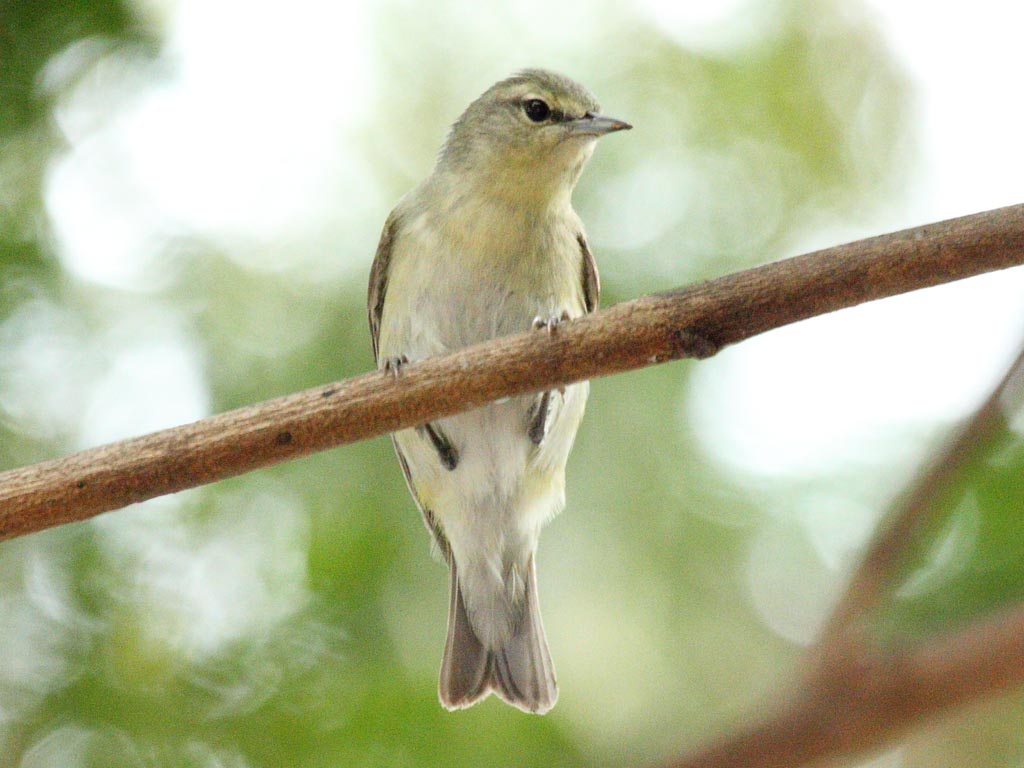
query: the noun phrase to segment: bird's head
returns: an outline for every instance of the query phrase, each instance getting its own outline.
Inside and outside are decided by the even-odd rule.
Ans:
[[[462,179],[516,199],[553,197],[560,193],[570,193],[592,152],[595,141],[606,133],[632,128],[626,122],[600,114],[599,104],[588,90],[573,80],[546,70],[527,69],[493,85],[469,106],[452,127],[439,159],[439,167],[457,174]]]

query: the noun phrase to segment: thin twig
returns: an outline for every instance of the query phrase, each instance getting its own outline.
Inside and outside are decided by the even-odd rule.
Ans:
[[[399,378],[376,372],[217,415],[204,420],[0,474],[0,540],[77,520],[142,500],[223,479],[264,466],[448,416],[502,397],[537,391],[689,356],[708,356],[723,347],[786,324],[861,303],[1024,263],[1024,205],[1018,205],[868,239],[781,261],[675,291],[641,297],[560,327],[556,334],[524,333],[404,367]]]

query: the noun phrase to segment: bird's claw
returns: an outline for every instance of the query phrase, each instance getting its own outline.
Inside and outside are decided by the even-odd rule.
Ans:
[[[559,315],[554,315],[546,317],[540,316],[535,317],[532,324],[533,329],[537,330],[541,329],[545,329],[549,335],[553,335],[560,324],[567,322],[571,319],[567,310],[565,310]]]
[[[386,357],[382,362],[381,369],[386,373],[397,379],[403,366],[409,363],[409,359],[405,354],[400,356]]]

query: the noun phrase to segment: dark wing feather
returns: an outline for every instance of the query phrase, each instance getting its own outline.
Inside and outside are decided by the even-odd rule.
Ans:
[[[399,219],[393,212],[388,218],[384,226],[370,273],[368,291],[368,316],[375,362],[378,362],[379,333],[388,279],[391,258],[396,239]]]
[[[600,287],[600,281],[596,262],[583,233],[579,232],[576,237],[582,254],[582,283],[585,307],[587,314],[594,311],[599,307]]]

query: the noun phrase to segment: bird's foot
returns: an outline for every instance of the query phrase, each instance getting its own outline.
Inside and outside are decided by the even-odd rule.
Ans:
[[[381,368],[385,373],[389,373],[396,379],[399,377],[402,367],[408,364],[409,360],[405,354],[399,356],[387,357],[382,360]]]
[[[532,327],[535,330],[543,329],[547,331],[548,335],[554,335],[558,326],[570,320],[569,312],[564,310],[560,315],[554,315],[546,317],[538,316],[533,320]]]

